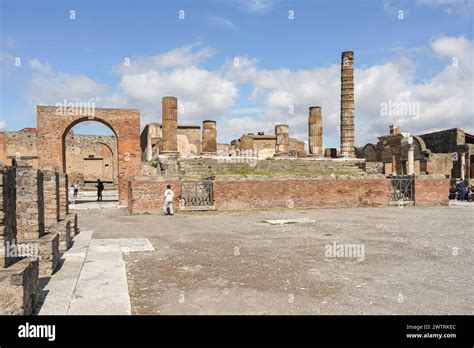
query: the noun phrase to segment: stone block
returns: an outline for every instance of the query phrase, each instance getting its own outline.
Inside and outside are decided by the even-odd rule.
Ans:
[[[25,258],[5,269],[0,269],[0,315],[32,315],[38,295],[38,276],[39,274],[38,261]]]
[[[39,263],[39,277],[46,277],[52,275],[56,271],[58,264],[60,255],[59,254],[59,233],[48,233],[37,239],[31,239],[27,241],[17,241],[20,248],[24,247],[24,244],[28,244],[35,247],[36,251],[37,251],[36,256],[31,256],[32,259],[37,259]]]
[[[66,219],[56,223],[56,224],[48,229],[48,232],[53,233],[57,233],[59,237],[59,252],[64,252],[68,250],[72,245],[72,240],[74,233],[71,227],[71,219]]]

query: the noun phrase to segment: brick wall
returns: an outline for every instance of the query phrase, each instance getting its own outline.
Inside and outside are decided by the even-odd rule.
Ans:
[[[373,206],[385,206],[389,204],[390,181],[385,179],[364,179],[334,180],[290,180],[280,181],[268,179],[269,180],[227,181],[215,181],[214,186],[214,197],[216,208],[220,210],[237,210],[283,208],[291,206],[295,208],[327,208]]]
[[[239,210],[289,208],[338,208],[380,206],[388,206],[390,199],[390,180],[381,178],[369,179],[295,179],[279,180],[263,179],[236,179],[216,180],[213,187],[214,197],[214,204],[217,210]],[[181,193],[181,183],[177,181],[165,181],[157,179],[132,179],[129,185],[129,212],[134,213],[162,213],[162,208],[164,201],[163,195],[167,184],[171,184],[175,194],[174,210],[179,211],[179,197]],[[415,203],[422,206],[443,205],[448,205],[449,179],[417,178],[415,182]]]
[[[417,178],[415,181],[415,204],[420,206],[437,205],[448,205],[448,201],[449,189],[450,184],[449,179],[426,179]]]
[[[179,197],[181,194],[181,183],[178,181],[165,181],[157,179],[137,179],[135,178],[129,182],[129,189],[128,208],[131,213],[163,213],[164,193],[168,184],[171,185],[175,195],[174,198],[174,207],[175,211],[179,211]]]

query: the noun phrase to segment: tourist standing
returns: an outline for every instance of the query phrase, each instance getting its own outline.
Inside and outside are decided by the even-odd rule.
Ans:
[[[164,194],[164,197],[165,199],[163,208],[165,216],[166,215],[172,215],[174,214],[173,207],[174,192],[171,189],[171,185],[167,185],[167,188]]]
[[[77,181],[74,185],[74,198],[77,198],[79,187],[78,183]]]
[[[68,199],[68,203],[70,204],[74,204],[75,203],[74,196],[74,189],[72,184],[69,189]]]
[[[97,201],[102,201],[102,191],[104,190],[104,186],[100,179],[99,180],[98,178],[96,187],[97,189]]]

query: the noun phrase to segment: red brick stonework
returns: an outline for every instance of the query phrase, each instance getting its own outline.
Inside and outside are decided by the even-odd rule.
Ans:
[[[214,186],[214,197],[215,205],[218,210],[238,210],[284,208],[328,208],[374,206],[385,206],[389,204],[390,188],[390,180],[378,179],[326,180],[269,180],[227,181],[215,181]]]
[[[390,202],[391,179],[339,179],[335,180],[325,179],[267,179],[217,180],[213,183],[214,205],[217,210],[240,210],[290,208],[298,209],[305,208],[339,208],[381,206],[388,206]],[[179,204],[178,197],[181,193],[181,183],[177,181],[165,181],[157,179],[141,178],[135,178],[130,182],[129,191],[129,201],[128,205],[130,213],[162,213],[163,195],[167,184],[171,184],[175,194],[175,210],[179,211]],[[447,196],[448,194],[449,180],[443,179],[415,179],[415,204],[428,206],[448,204]]]
[[[130,212],[135,214],[146,213],[151,213],[155,214],[163,212],[164,198],[164,194],[167,185],[170,185],[174,193],[174,210],[179,212],[179,197],[181,194],[181,185],[180,181],[165,181],[158,179],[146,179],[134,178],[129,184],[129,191],[128,208]]]
[[[104,124],[114,131],[116,136],[118,145],[118,179],[119,201],[122,203],[126,203],[128,199],[127,189],[129,180],[139,173],[141,152],[140,147],[140,114],[138,110],[132,109],[120,109],[98,108],[94,108],[94,116],[75,115],[71,115],[67,112],[64,113],[58,112],[58,108],[54,106],[37,106],[37,141],[39,164],[39,168],[52,169],[65,172],[64,149],[64,144],[65,136],[72,127],[81,122],[91,120],[97,121]]]
[[[420,179],[416,178],[415,181],[415,205],[425,206],[442,205],[447,206],[449,203],[449,198],[448,200],[450,183],[449,179]]]

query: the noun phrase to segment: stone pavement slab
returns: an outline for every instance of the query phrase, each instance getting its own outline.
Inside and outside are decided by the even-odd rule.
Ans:
[[[84,231],[75,237],[74,243],[71,249],[64,253],[62,267],[50,278],[43,281],[49,280],[42,290],[38,315],[102,315],[106,314],[115,315],[131,315],[131,308],[126,275],[125,264],[122,258],[122,253],[128,253],[138,251],[155,251],[146,238],[124,238],[92,239],[93,231]]]

